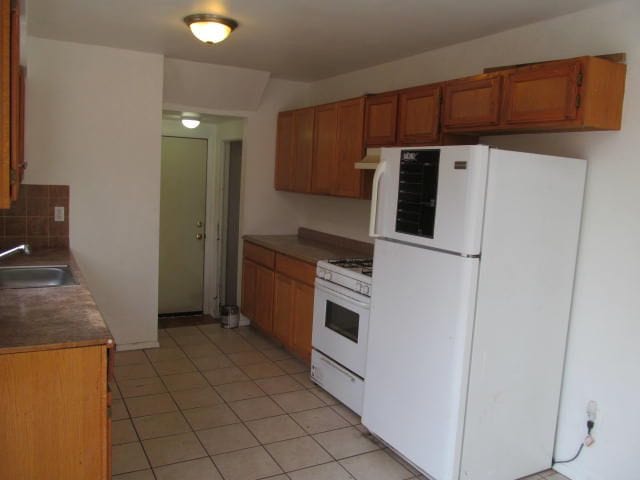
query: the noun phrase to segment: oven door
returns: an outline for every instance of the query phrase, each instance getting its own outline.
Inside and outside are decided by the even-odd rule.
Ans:
[[[317,278],[315,284],[313,331],[312,343],[314,348],[364,379],[365,372],[369,319],[370,299],[365,296],[342,287]]]

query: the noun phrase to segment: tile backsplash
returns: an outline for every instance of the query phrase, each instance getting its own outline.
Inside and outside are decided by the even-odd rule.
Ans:
[[[69,248],[69,186],[61,185],[21,185],[18,199],[9,210],[0,210],[0,248],[7,248],[23,243],[29,243],[33,249],[50,248],[48,247]],[[64,221],[54,221],[54,207],[64,207]]]

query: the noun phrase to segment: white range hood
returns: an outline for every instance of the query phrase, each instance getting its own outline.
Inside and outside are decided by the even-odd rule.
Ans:
[[[379,148],[367,148],[366,153],[362,160],[355,163],[355,168],[361,170],[375,170],[377,166],[380,161],[381,149]]]

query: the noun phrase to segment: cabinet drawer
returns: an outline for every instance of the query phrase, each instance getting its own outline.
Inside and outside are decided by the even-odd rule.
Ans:
[[[296,280],[309,285],[312,286],[314,285],[316,270],[314,265],[304,262],[282,254],[276,254],[276,271]]]
[[[275,252],[266,248],[257,245],[249,242],[245,241],[244,246],[244,251],[243,253],[244,257],[253,261],[268,268],[273,269],[275,261]]]

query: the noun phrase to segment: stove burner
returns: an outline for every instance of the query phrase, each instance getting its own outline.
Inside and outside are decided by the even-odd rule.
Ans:
[[[363,268],[362,272],[361,273],[366,276],[372,277],[372,268]]]
[[[361,268],[363,269],[372,268],[373,259],[338,259],[336,260],[329,260],[328,262],[339,267],[351,269],[354,268]]]

